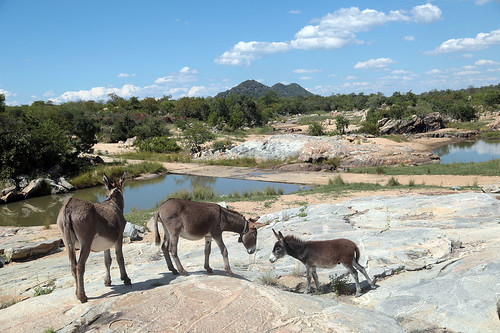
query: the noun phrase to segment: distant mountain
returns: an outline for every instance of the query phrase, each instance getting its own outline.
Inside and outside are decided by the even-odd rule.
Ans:
[[[254,80],[246,80],[238,85],[226,91],[218,93],[215,97],[220,97],[224,98],[233,95],[246,95],[251,97],[258,98],[264,96],[267,92],[274,91],[278,94],[279,97],[283,97],[302,96],[306,97],[313,94],[308,91],[299,85],[294,83],[287,85],[282,84],[278,83],[270,87]]]

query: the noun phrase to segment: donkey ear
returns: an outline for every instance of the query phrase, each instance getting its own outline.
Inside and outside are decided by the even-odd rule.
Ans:
[[[125,181],[126,179],[126,172],[124,172],[120,179],[119,178],[118,185],[121,187]]]
[[[105,175],[107,174],[103,174],[102,180],[103,180],[105,186],[109,189],[111,188],[111,185],[107,176]]]
[[[249,226],[250,230],[252,228],[257,228],[255,229],[263,227],[267,224],[254,222],[249,222]]]
[[[284,240],[284,237],[282,233],[281,232],[280,230],[279,232],[279,238],[280,240]]]
[[[280,238],[278,234],[279,233],[275,233],[277,232],[273,229],[272,229],[275,236],[279,241],[280,239]]]

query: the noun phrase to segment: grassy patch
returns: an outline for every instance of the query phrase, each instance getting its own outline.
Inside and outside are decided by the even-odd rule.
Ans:
[[[385,135],[381,137],[394,141],[395,142],[401,143],[399,142],[408,142],[408,137],[405,136],[400,134],[392,134],[388,135]]]
[[[397,166],[391,166],[383,167],[382,173],[380,167],[366,167],[352,168],[347,172],[354,173],[382,174],[391,175],[467,175],[500,176],[500,159],[496,159],[491,161],[481,162],[462,163],[442,164],[434,164],[414,166],[405,166],[401,165]]]
[[[492,132],[487,132],[483,133],[478,137],[481,139],[487,141],[499,141],[500,139],[500,131],[494,131]]]
[[[157,209],[158,208],[151,208],[153,209],[141,210],[129,213],[124,215],[126,220],[131,223],[142,226],[146,227],[147,223],[153,216]]]
[[[348,276],[343,275],[337,276],[337,274],[330,276],[330,281],[329,288],[330,286],[332,292],[334,292],[337,296],[349,294],[348,278]]]
[[[190,154],[185,152],[163,154],[165,153],[143,152],[131,152],[115,155],[115,157],[124,159],[137,160],[144,160],[162,162],[172,162],[187,163],[191,162],[191,158]]]
[[[277,280],[274,276],[273,278],[271,271],[268,271],[260,276],[259,279],[260,282],[265,285],[273,286],[277,285]]]
[[[144,162],[140,163],[127,165],[123,163],[112,165],[101,165],[91,169],[68,181],[77,189],[92,187],[97,186],[102,184],[102,176],[104,173],[110,178],[118,178],[122,176],[125,171],[127,173],[127,177],[131,178],[141,175],[139,174],[166,172],[166,170],[160,163],[154,162]]]
[[[210,160],[200,161],[199,163],[210,165],[230,166],[241,167],[256,167],[264,169],[271,168],[275,166],[280,165],[284,163],[284,161],[278,160],[268,160],[258,161],[254,158],[243,157],[245,158],[229,159],[222,159]]]

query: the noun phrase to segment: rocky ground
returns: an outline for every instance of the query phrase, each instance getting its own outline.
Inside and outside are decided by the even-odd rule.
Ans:
[[[113,285],[109,288],[103,285],[104,269],[102,252],[91,254],[86,271],[86,290],[90,302],[81,305],[74,297],[74,282],[64,250],[34,261],[10,263],[0,270],[0,296],[4,302],[14,298],[16,303],[0,311],[0,327],[7,332],[35,332],[51,328],[63,332],[75,331],[98,332],[105,331],[242,332],[286,332],[295,331],[318,332],[332,331],[347,332],[412,332],[416,331],[443,332],[497,332],[500,328],[497,302],[500,297],[498,278],[500,271],[500,202],[495,195],[480,193],[458,193],[435,195],[413,194],[362,197],[331,203],[295,207],[262,215],[259,221],[268,225],[260,229],[256,253],[250,256],[237,241],[237,234],[225,233],[225,239],[234,276],[226,277],[219,251],[215,247],[210,258],[215,274],[207,275],[203,268],[203,242],[181,241],[179,247],[180,257],[190,276],[174,276],[168,271],[160,249],[154,245],[148,232],[143,240],[123,246],[127,270],[133,282],[133,286],[123,286],[119,280],[116,262],[112,267]],[[364,294],[354,299],[352,279],[348,281],[346,294],[338,296],[327,287],[333,276],[342,276],[346,270],[340,266],[333,269],[317,269],[325,294],[302,295],[305,279],[303,267],[290,257],[286,257],[271,265],[268,260],[274,242],[273,229],[308,240],[347,237],[356,242],[361,250],[361,264],[365,266],[370,276],[376,276],[378,288],[370,291],[366,282],[362,283]],[[38,288],[55,288],[50,294],[33,297]]]

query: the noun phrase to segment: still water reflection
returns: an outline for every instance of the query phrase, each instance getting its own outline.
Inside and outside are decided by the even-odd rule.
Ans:
[[[500,142],[496,142],[480,140],[475,141],[465,141],[451,144],[437,148],[432,152],[441,157],[441,164],[459,163],[482,162],[500,158]]]
[[[125,214],[134,210],[140,210],[153,208],[160,204],[172,193],[184,189],[189,191],[195,187],[204,186],[211,187],[216,194],[225,195],[237,192],[241,194],[245,191],[262,190],[271,187],[277,190],[282,189],[285,194],[297,191],[302,188],[311,188],[293,184],[289,184],[222,178],[170,174],[151,179],[132,181],[126,181],[124,190]],[[94,188],[79,190],[68,194],[47,196],[35,198],[0,206],[0,226],[28,226],[54,224],[56,220],[58,211],[64,202],[71,197],[76,197],[95,202],[105,201],[105,188],[103,186]]]

